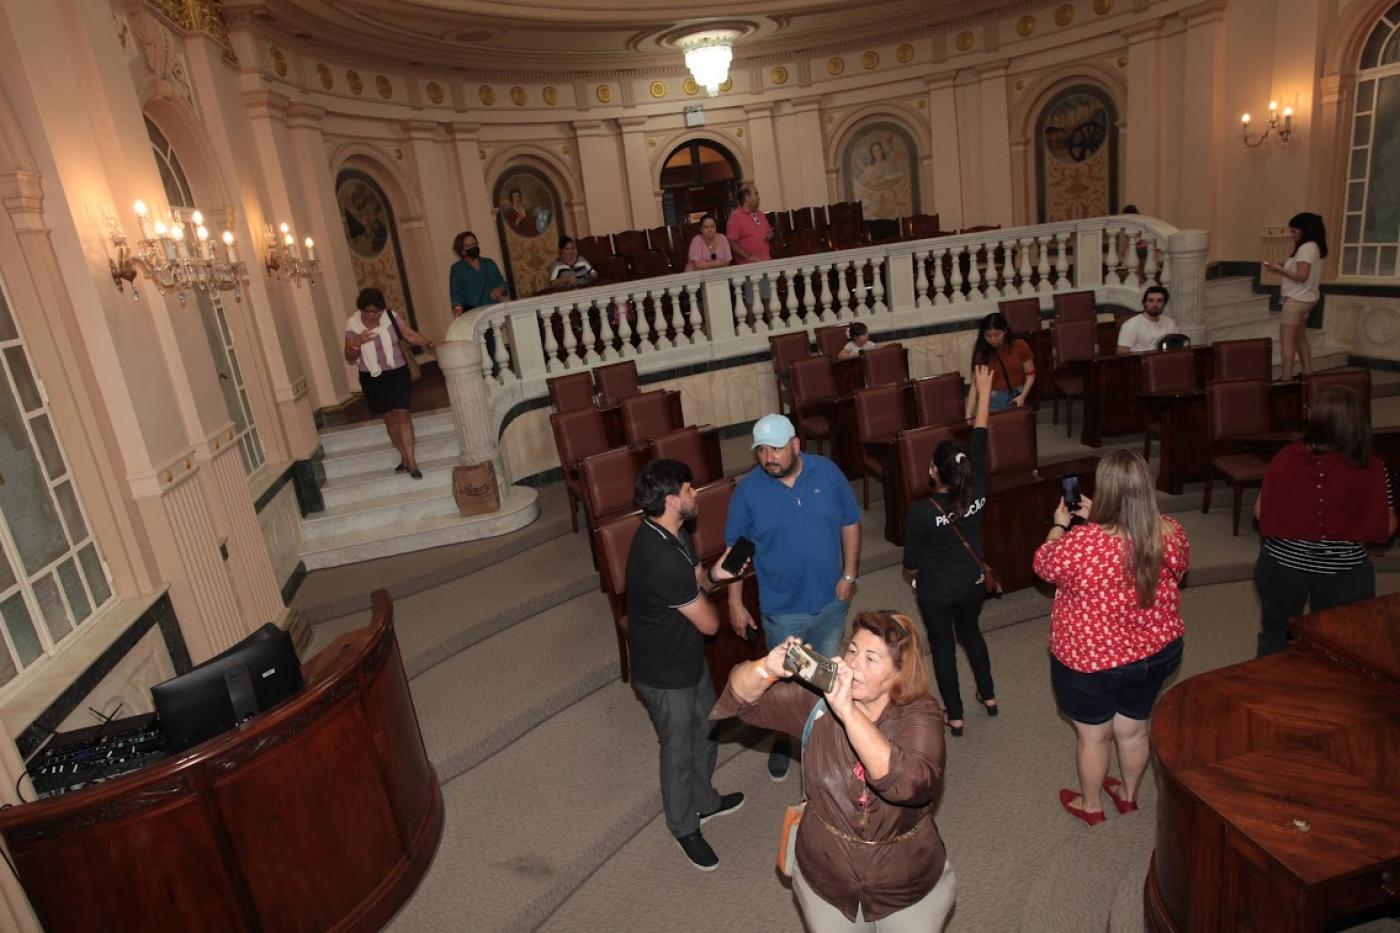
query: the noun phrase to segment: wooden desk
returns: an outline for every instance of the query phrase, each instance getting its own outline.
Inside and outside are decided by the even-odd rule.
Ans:
[[[443,803],[437,778],[426,755],[394,632],[390,599],[383,590],[373,593],[373,617],[369,627],[341,637],[304,665],[306,689],[248,724],[163,762],[117,780],[0,812],[0,830],[39,919],[49,933],[188,931],[378,931],[410,896],[431,862],[442,829]]]
[[[1204,388],[1143,397],[1145,403],[1159,406],[1162,424],[1159,451],[1159,470],[1155,488],[1170,494],[1181,494],[1185,483],[1204,480],[1210,464],[1210,449]],[[1275,382],[1269,386],[1271,425],[1271,435],[1241,439],[1246,446],[1261,449],[1266,457],[1291,440],[1302,427],[1300,420],[1300,388],[1297,382]]]
[[[1292,624],[1298,639],[1285,652],[1195,676],[1167,691],[1154,711],[1151,729],[1157,760],[1158,805],[1156,847],[1144,890],[1147,925],[1152,931],[1313,931],[1360,911],[1400,902],[1400,698],[1400,594],[1301,617]]]

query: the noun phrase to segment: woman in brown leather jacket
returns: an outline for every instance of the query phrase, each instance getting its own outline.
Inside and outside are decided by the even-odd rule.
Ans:
[[[880,931],[940,931],[954,903],[955,878],[930,807],[945,761],[943,712],[928,690],[929,676],[917,627],[907,616],[880,611],[859,613],[830,692],[823,694],[792,680],[782,661],[793,638],[774,648],[763,660],[737,665],[710,718],[737,717],[746,723],[800,737],[812,721],[801,760],[808,804],[797,834],[793,887],[807,927],[815,932],[866,930],[878,920]]]

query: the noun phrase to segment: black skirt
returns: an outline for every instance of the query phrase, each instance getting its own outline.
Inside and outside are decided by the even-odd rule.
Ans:
[[[409,367],[405,365],[395,369],[382,371],[380,375],[376,377],[364,371],[359,371],[359,380],[366,401],[371,412],[377,415],[382,415],[394,410],[408,410],[410,406],[412,383]]]

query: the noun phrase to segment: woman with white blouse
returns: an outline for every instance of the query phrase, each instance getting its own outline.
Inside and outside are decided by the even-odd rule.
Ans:
[[[1280,322],[1281,352],[1281,375],[1284,380],[1292,378],[1294,357],[1298,356],[1303,376],[1312,372],[1310,345],[1306,338],[1305,329],[1308,316],[1320,297],[1319,286],[1322,259],[1327,256],[1326,232],[1322,217],[1314,213],[1303,212],[1289,219],[1289,231],[1294,243],[1294,248],[1288,260],[1282,264],[1265,261],[1262,266],[1282,276],[1281,291],[1283,307]]]

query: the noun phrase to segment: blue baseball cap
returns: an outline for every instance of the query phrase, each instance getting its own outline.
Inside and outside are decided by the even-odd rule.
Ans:
[[[774,413],[763,416],[754,425],[751,449],[760,446],[783,447],[797,434],[790,420],[783,415]]]

